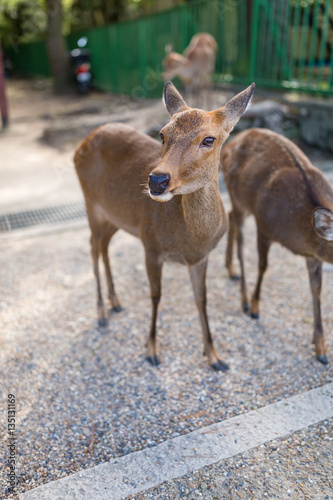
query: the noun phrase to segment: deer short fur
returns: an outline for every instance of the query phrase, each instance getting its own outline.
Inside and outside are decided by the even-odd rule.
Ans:
[[[162,151],[159,142],[122,123],[115,123],[102,126],[89,135],[78,148],[75,155],[75,165],[85,198],[87,213],[91,230],[91,247],[97,286],[99,324],[104,325],[107,320],[100,286],[99,257],[103,257],[111,306],[117,311],[121,308],[114,286],[107,251],[110,239],[118,229],[123,229],[140,238],[144,246],[146,265],[150,285],[152,304],[152,316],[147,355],[150,362],[156,366],[159,362],[156,343],[156,317],[161,295],[161,278],[163,262],[167,260],[177,261],[188,266],[196,303],[202,326],[205,352],[211,365],[218,370],[224,370],[228,367],[217,355],[209,328],[206,310],[206,290],[205,279],[209,253],[217,244],[227,229],[227,220],[220,196],[218,184],[218,171],[222,146],[230,131],[245,111],[253,94],[254,84],[234,97],[223,107],[210,112],[189,108],[172,83],[168,82],[164,89],[164,103],[172,119],[161,131]]]
[[[222,166],[232,205],[226,260],[226,264],[230,277],[235,277],[232,261],[233,243],[236,238],[241,271],[241,295],[242,307],[245,312],[249,310],[247,290],[244,267],[243,248],[243,225],[245,217],[253,213],[257,227],[257,241],[259,257],[259,273],[251,304],[251,317],[259,318],[259,299],[262,280],[268,264],[268,252],[272,242],[278,242],[294,253],[305,257],[310,280],[310,285],[313,299],[314,319],[314,330],[313,341],[318,360],[327,364],[327,352],[321,318],[321,303],[322,261],[333,263],[333,189],[322,173],[312,165],[310,161],[296,145],[281,135],[266,129],[251,129],[241,133],[224,147],[222,154]]]

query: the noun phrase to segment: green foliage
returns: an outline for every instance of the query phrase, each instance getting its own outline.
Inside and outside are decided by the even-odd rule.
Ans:
[[[128,0],[73,0],[71,9],[67,11],[67,19],[70,23],[72,30],[89,28],[91,27],[104,25],[121,20],[126,17],[126,15],[128,4]]]
[[[167,9],[183,2],[185,0],[73,0],[71,10],[66,13],[70,19],[71,25],[73,30],[78,29],[88,29],[92,27],[105,25],[135,17],[139,15],[148,14]]]
[[[42,1],[38,0],[2,0],[0,8],[0,29],[2,41],[4,45],[16,45],[17,43],[29,41],[36,39],[46,30],[47,18]]]
[[[47,28],[47,12],[45,0],[1,0],[0,7],[0,29],[1,39],[4,46],[11,46],[15,48],[19,43],[24,43],[44,38]],[[71,28],[71,8],[74,0],[62,0],[64,14],[63,31],[66,35]]]
[[[62,3],[63,13],[63,34],[67,35],[71,32],[105,25],[141,15],[163,10],[185,2],[187,0],[57,0]],[[33,41],[44,38],[47,28],[47,15],[46,0],[0,0],[0,32],[3,45],[15,47],[18,43]]]
[[[308,7],[312,8],[314,7],[316,3],[321,5],[324,6],[327,0],[290,0],[291,4],[293,7],[297,7],[299,6],[303,9],[310,8]]]

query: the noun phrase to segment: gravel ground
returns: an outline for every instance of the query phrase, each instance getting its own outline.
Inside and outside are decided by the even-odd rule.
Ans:
[[[17,444],[19,493],[83,469],[92,467],[109,459],[151,446],[170,438],[327,383],[333,379],[331,364],[325,367],[316,361],[311,343],[312,329],[312,306],[304,260],[289,253],[277,245],[270,250],[270,266],[263,284],[261,320],[255,322],[240,311],[239,284],[228,281],[224,265],[226,238],[211,255],[207,281],[210,324],[218,352],[231,365],[228,373],[215,373],[202,355],[201,331],[186,268],[175,264],[165,265],[158,337],[162,364],[154,369],[145,360],[145,341],[149,328],[151,307],[142,246],[139,241],[121,232],[115,236],[110,249],[117,289],[125,311],[110,316],[109,326],[102,330],[97,328],[95,286],[90,256],[88,228],[56,233],[1,240],[0,267],[0,385],[1,401],[0,438],[4,446],[7,438],[6,419],[8,392],[16,394],[17,410]],[[29,91],[30,84],[12,82],[9,90],[12,127],[1,139],[2,160],[0,189],[2,212],[59,204],[81,196],[72,168],[72,149],[60,152],[49,149],[36,140],[49,120],[62,111],[71,112],[82,107],[81,100],[71,98],[61,103],[47,91]],[[265,492],[264,477],[270,488],[275,471],[282,488],[287,485],[297,464],[301,472],[307,466],[301,461],[308,457],[311,471],[329,472],[332,451],[325,429],[333,435],[330,421],[303,431],[273,444],[225,461],[221,471],[218,465],[193,474],[192,482],[201,485],[198,491],[207,496],[213,483],[229,498],[251,498],[244,488],[257,487],[254,498],[260,498],[259,487]],[[333,359],[332,317],[333,287],[333,268],[325,268],[322,297],[323,315],[329,358]],[[292,498],[333,498],[333,494],[309,473],[313,483],[301,479],[298,487],[291,483]],[[249,286],[252,290],[256,277],[256,261],[254,225],[250,220],[246,230],[246,258]],[[158,498],[186,497],[186,487],[197,499],[196,486],[189,488],[186,477],[165,486],[164,493],[153,490],[152,496]],[[111,96],[93,94],[88,100],[96,107],[110,106]],[[0,498],[16,498],[8,494],[6,477],[3,473],[0,477]],[[238,461],[243,462],[250,483],[239,477]],[[275,463],[264,471],[257,462],[271,463],[270,455],[276,453]],[[4,471],[7,458],[6,452],[0,455],[0,469]],[[183,485],[185,490],[174,490],[175,484]],[[298,455],[299,446],[308,453]],[[266,494],[274,498],[272,490]]]
[[[88,228],[64,232],[3,241],[0,262],[2,270],[0,287],[4,292],[0,305],[1,340],[0,353],[1,407],[4,412],[8,393],[15,393],[17,402],[17,441],[19,493],[85,468],[91,467],[112,458],[151,446],[178,435],[310,389],[332,381],[332,368],[316,362],[311,342],[312,330],[312,307],[304,260],[275,245],[270,252],[270,267],[263,285],[262,318],[256,322],[240,312],[239,284],[228,281],[224,267],[225,238],[211,255],[208,276],[209,317],[218,352],[230,365],[229,373],[213,372],[202,354],[201,332],[186,268],[175,264],[165,265],[158,337],[162,364],[155,369],[146,362],[144,345],[150,323],[150,301],[142,247],[139,241],[123,232],[117,233],[110,248],[116,286],[124,308],[123,312],[111,315],[108,328],[100,329],[96,327],[95,286],[90,257]],[[324,274],[322,307],[329,354],[333,356],[332,322],[333,274],[329,269]],[[249,221],[246,228],[246,257],[249,285],[253,289],[256,274],[255,234],[253,221]],[[0,492],[6,498],[6,479],[3,475]],[[6,436],[5,418],[1,418],[2,436]],[[237,460],[231,459],[228,463],[231,472]],[[3,467],[7,457],[3,455],[0,462]],[[259,466],[256,473],[262,478]],[[263,448],[253,454],[264,453]]]
[[[333,496],[333,475],[332,450],[333,418],[280,439],[266,443],[243,454],[236,455],[230,459],[224,460],[178,479],[166,482],[142,494],[130,497],[136,500],[146,500],[151,498],[165,500],[169,499],[176,500],[180,499],[193,500],[200,498],[204,500],[275,499],[295,499],[331,500]]]

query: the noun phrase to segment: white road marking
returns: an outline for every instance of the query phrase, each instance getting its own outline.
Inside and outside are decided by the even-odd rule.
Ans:
[[[323,386],[245,414],[240,415],[169,440],[154,447],[135,452],[42,486],[18,496],[20,500],[115,500],[144,491],[168,480],[180,477],[188,473],[263,444],[319,422],[333,416],[333,382]]]

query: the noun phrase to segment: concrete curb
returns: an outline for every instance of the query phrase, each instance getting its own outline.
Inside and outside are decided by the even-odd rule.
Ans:
[[[255,447],[268,441],[279,438],[333,416],[333,382],[324,386],[250,412],[169,440],[157,446],[117,458],[109,462],[39,487],[20,495],[18,500],[115,500],[147,490],[165,481],[176,478]]]
[[[65,222],[41,224],[23,229],[0,233],[0,242],[11,242],[15,240],[18,240],[43,236],[58,233],[86,228],[88,228],[88,221],[86,217],[81,219],[71,220]]]

